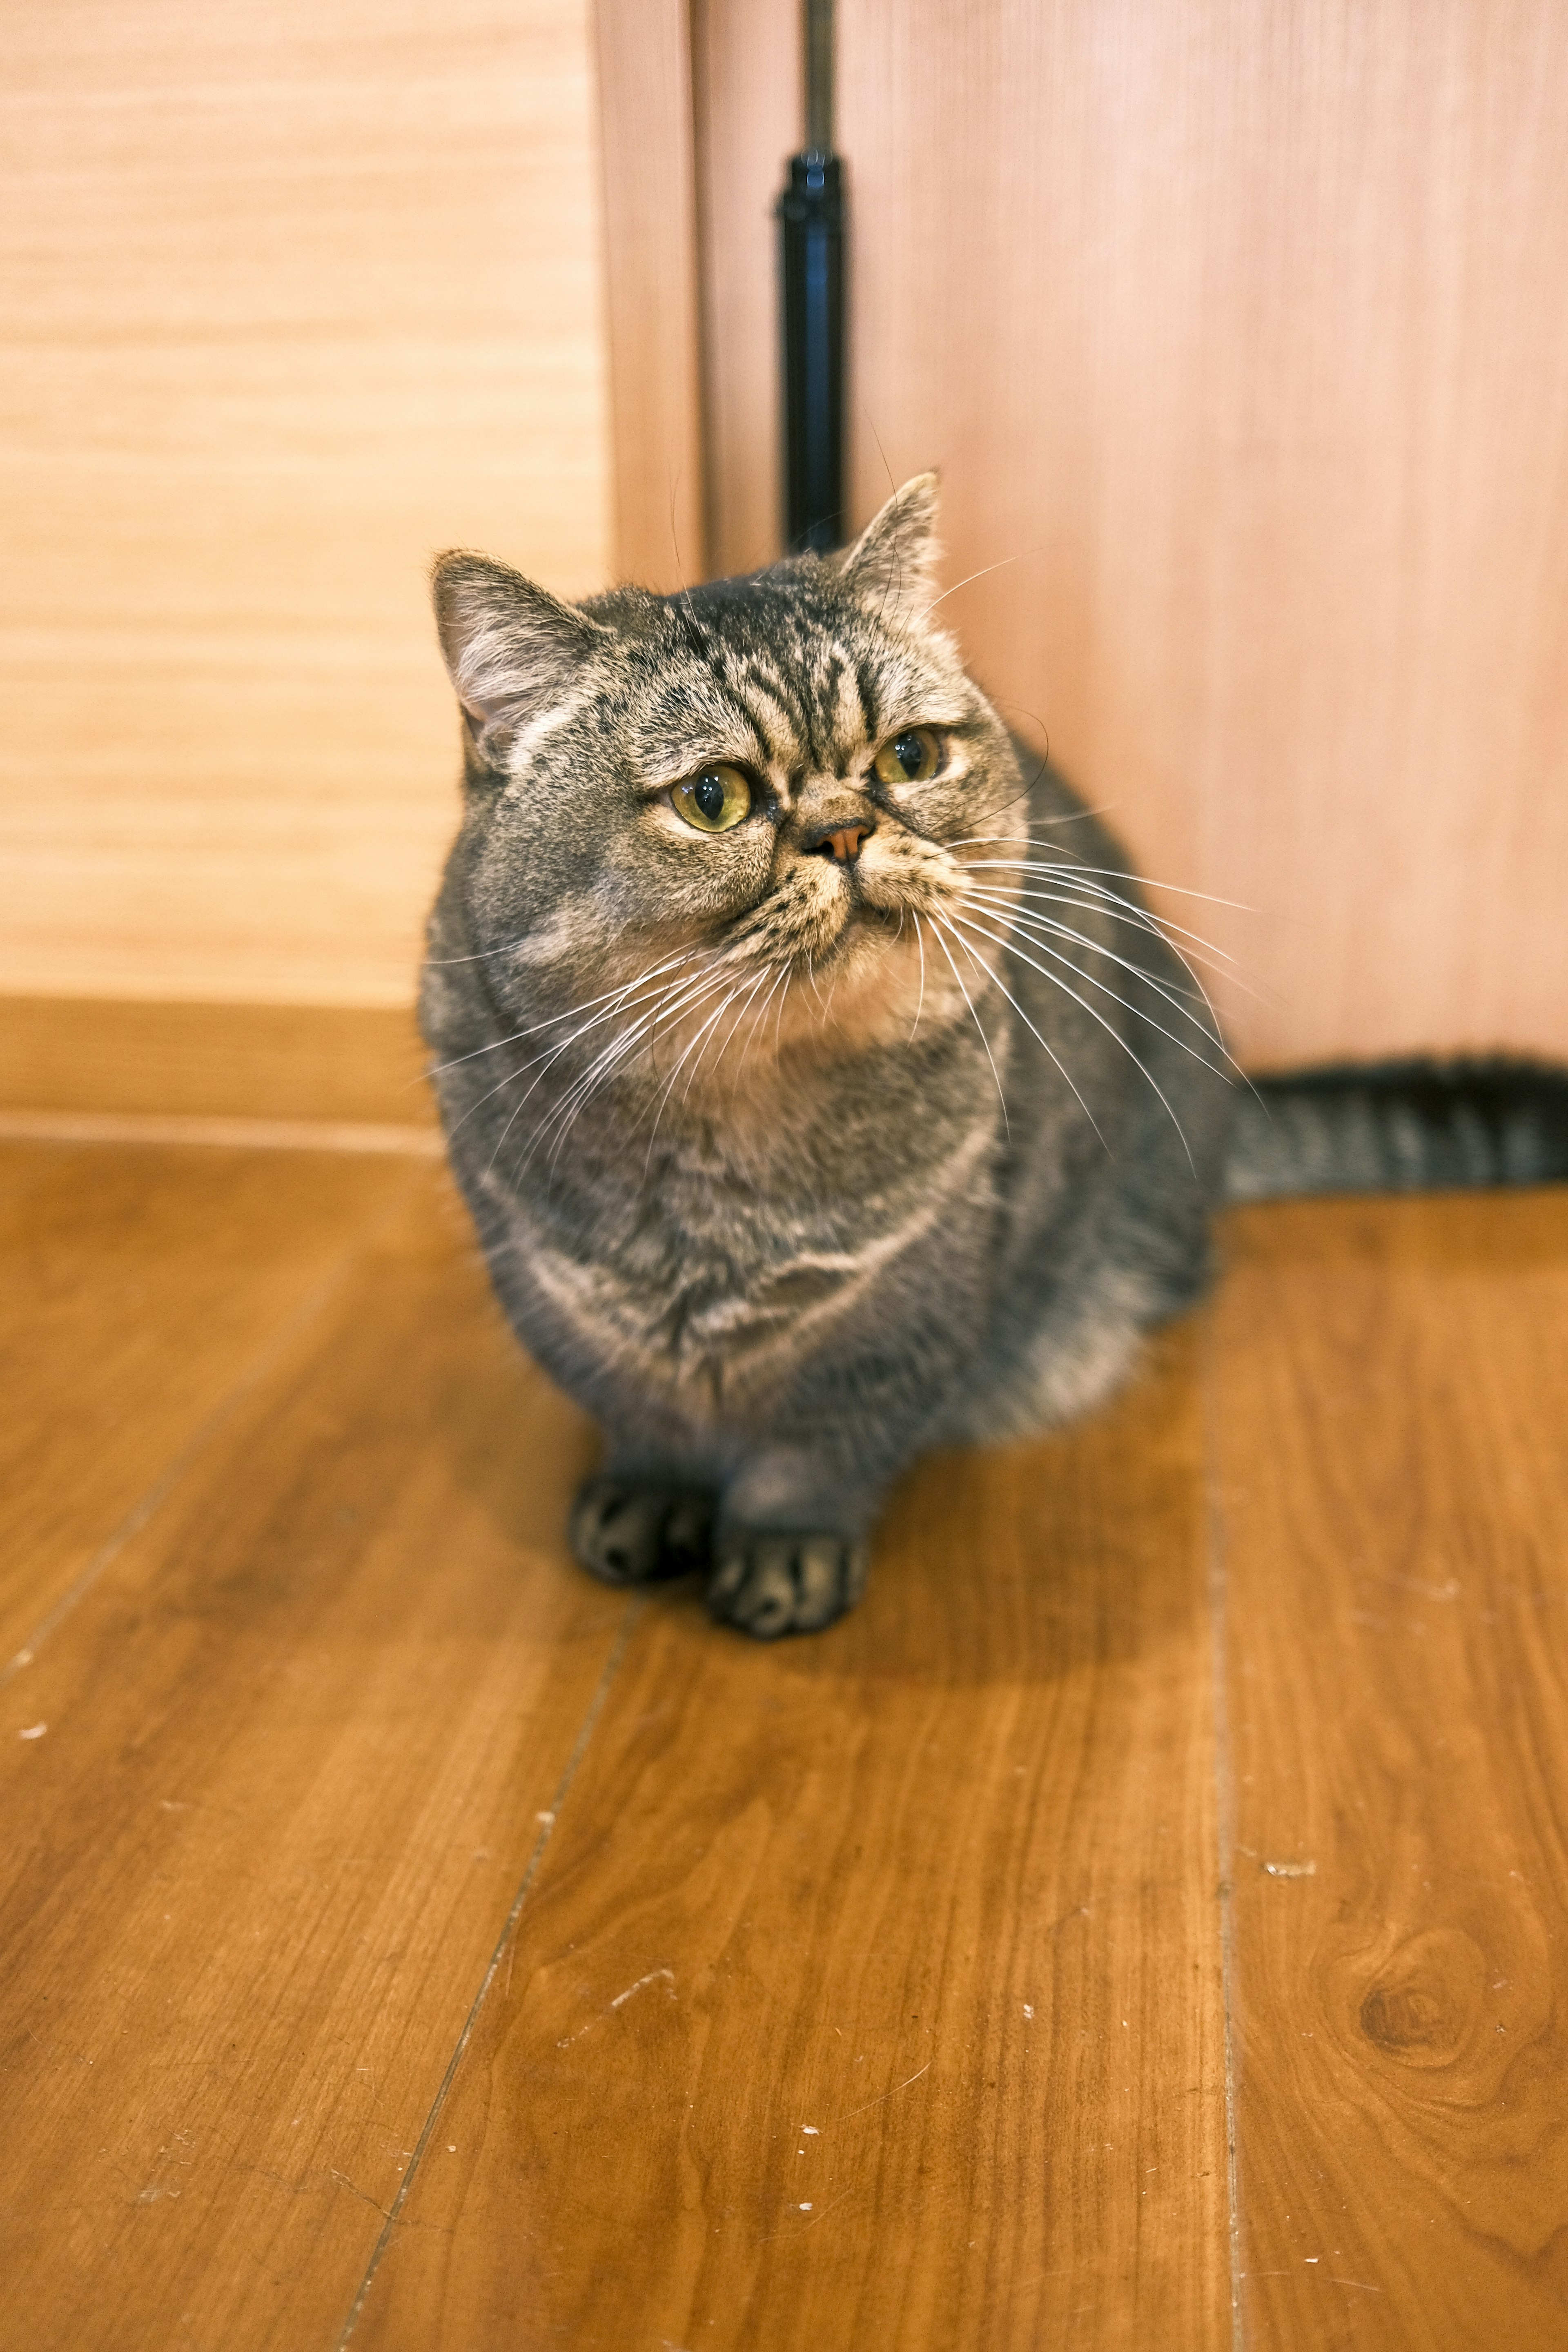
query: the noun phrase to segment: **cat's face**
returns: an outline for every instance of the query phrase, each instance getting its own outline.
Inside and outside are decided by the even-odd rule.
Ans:
[[[442,637],[470,738],[469,920],[492,987],[504,1004],[590,1005],[624,988],[634,1013],[659,1004],[670,1028],[764,1016],[774,1042],[837,1032],[868,1045],[906,1029],[920,1004],[933,1021],[963,1015],[963,984],[983,982],[974,949],[942,920],[983,839],[1017,830],[1021,778],[1006,733],[930,615],[933,483],[924,477],[901,492],[837,563],[803,558],[744,582],[718,583],[671,598],[624,590],[572,609],[501,567],[466,555],[444,558],[437,574]]]

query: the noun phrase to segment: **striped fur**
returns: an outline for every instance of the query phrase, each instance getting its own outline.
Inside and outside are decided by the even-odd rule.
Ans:
[[[1183,939],[1148,913],[1120,846],[1060,780],[1016,745],[931,614],[934,487],[908,484],[843,559],[804,558],[668,599],[626,587],[574,608],[481,556],[454,555],[437,567],[437,622],[465,725],[465,814],[431,920],[421,1008],[451,1154],[503,1306],[524,1344],[605,1427],[605,1465],[577,1499],[571,1538],[584,1566],[618,1583],[702,1566],[714,1615],[761,1637],[822,1627],[854,1601],[865,1579],[868,1538],[889,1480],[925,1447],[1025,1433],[1084,1412],[1123,1378],[1147,1329],[1198,1296],[1207,1276],[1209,1214],[1217,1200],[1421,1167],[1539,1171],[1550,1157],[1544,1108],[1528,1128],[1486,1112],[1484,1086],[1446,1113],[1447,1159],[1407,1144],[1416,1077],[1383,1095],[1346,1077],[1266,1088],[1268,1120],[1246,1095],[1233,1136],[1228,1060]],[[750,778],[748,813],[726,831],[694,830],[676,788],[718,761]],[[938,764],[888,770],[887,746],[928,729]]]
[[[1253,1093],[1237,1093],[1225,1173],[1226,1197],[1239,1201],[1289,1195],[1540,1184],[1568,1179],[1568,1072],[1527,1060],[1474,1057],[1445,1061],[1413,1058],[1373,1065],[1346,1065],[1258,1077]]]

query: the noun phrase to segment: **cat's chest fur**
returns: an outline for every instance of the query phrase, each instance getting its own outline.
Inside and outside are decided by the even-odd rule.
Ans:
[[[989,1247],[996,1121],[984,1113],[931,1112],[916,1133],[856,1108],[807,1121],[783,1104],[742,1150],[696,1121],[640,1150],[608,1120],[599,1143],[586,1136],[568,1182],[529,1169],[513,1177],[493,1169],[483,1179],[492,1263],[544,1357],[592,1361],[610,1382],[658,1392],[681,1417],[700,1422],[719,1413],[755,1419],[774,1411],[815,1359],[854,1351],[859,1334],[874,1329],[884,1345],[907,1318],[926,1318],[945,1291],[973,1289],[976,1261]]]

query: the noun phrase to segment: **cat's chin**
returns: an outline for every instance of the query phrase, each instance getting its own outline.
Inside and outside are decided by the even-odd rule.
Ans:
[[[906,1041],[918,1030],[942,1028],[968,1017],[968,1008],[952,967],[940,951],[929,926],[922,931],[911,913],[858,900],[849,909],[831,946],[814,958],[808,977],[803,973],[787,990],[778,1034],[783,1049],[853,1054]],[[984,984],[976,972],[970,977],[971,993],[981,993]]]
[[[850,906],[835,948],[835,953],[853,953],[866,946],[874,946],[879,941],[890,944],[913,929],[909,915],[904,909],[878,906],[862,899]]]

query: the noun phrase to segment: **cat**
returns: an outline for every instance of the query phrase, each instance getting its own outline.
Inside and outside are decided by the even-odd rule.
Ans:
[[[1082,1415],[1125,1380],[1147,1332],[1201,1296],[1219,1200],[1346,1184],[1531,1179],[1568,1171],[1568,1086],[1519,1066],[1419,1066],[1240,1086],[1199,981],[1195,944],[1150,913],[1121,845],[1061,779],[1013,740],[933,615],[937,485],[925,475],[900,488],[850,548],[666,596],[626,586],[571,606],[500,563],[458,551],[437,562],[437,625],[465,730],[465,813],[431,919],[420,1009],[451,1156],[503,1307],[527,1349],[604,1426],[606,1458],[573,1508],[570,1540],[582,1565],[613,1584],[703,1570],[712,1616],[760,1639],[826,1628],[860,1596],[878,1507],[899,1471],[930,1446],[1017,1437]]]

